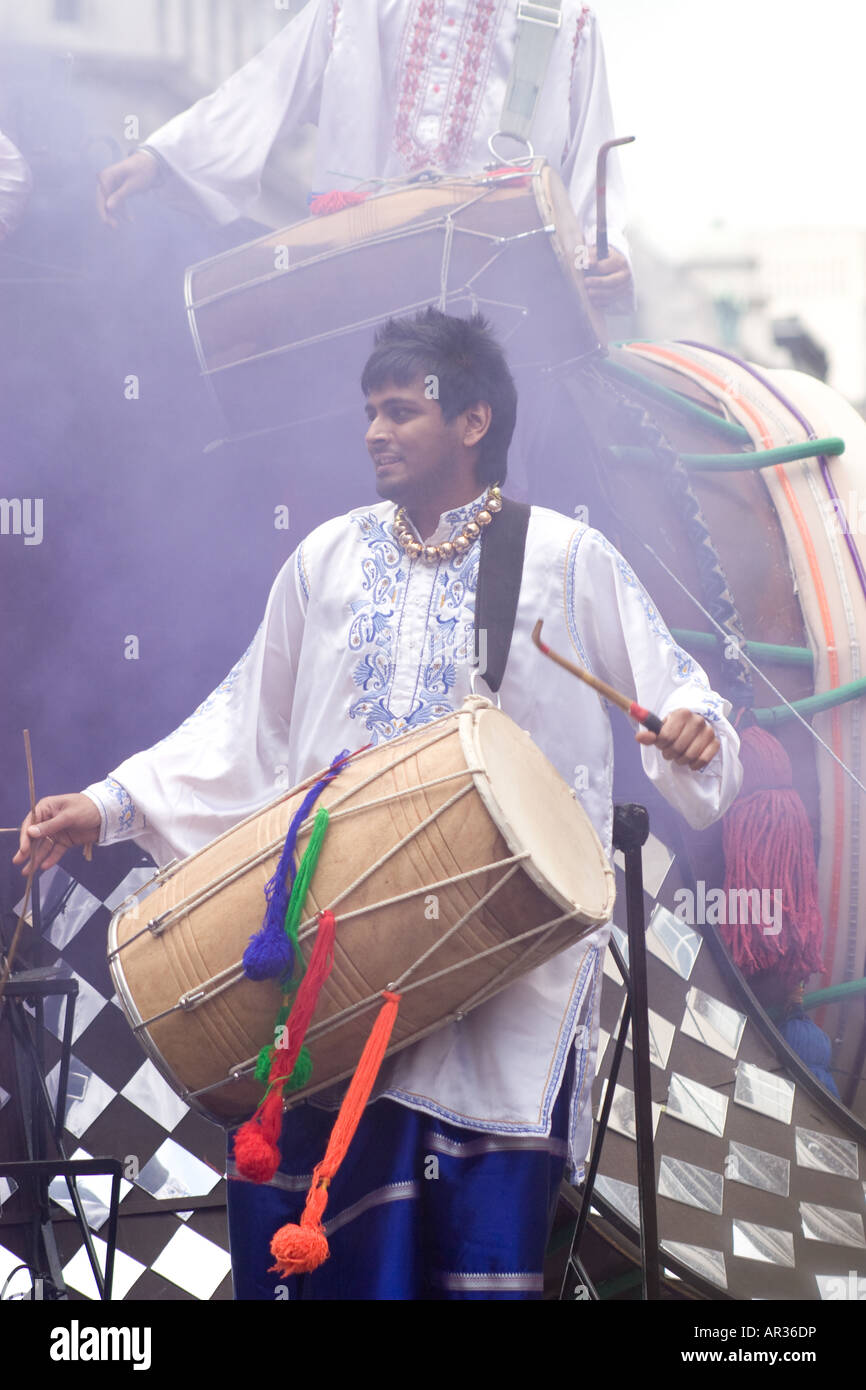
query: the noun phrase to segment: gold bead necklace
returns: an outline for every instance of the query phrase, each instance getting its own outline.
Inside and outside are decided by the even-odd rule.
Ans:
[[[399,508],[394,519],[394,530],[397,541],[411,560],[419,558],[430,564],[437,564],[442,560],[448,561],[456,555],[465,553],[484,527],[490,524],[494,515],[502,508],[502,498],[499,484],[494,484],[489,488],[483,501],[463,530],[453,541],[446,541],[434,546],[420,543],[407,524],[404,507]]]

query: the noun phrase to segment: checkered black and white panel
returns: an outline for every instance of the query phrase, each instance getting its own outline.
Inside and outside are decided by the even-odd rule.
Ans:
[[[230,1299],[232,1295],[225,1208],[225,1134],[188,1108],[146,1057],[119,1006],[106,961],[107,928],[114,909],[155,874],[152,864],[126,846],[97,854],[93,865],[81,864],[81,882],[71,877],[65,861],[41,878],[42,940],[28,943],[28,964],[66,967],[78,980],[64,1135],[70,1159],[118,1157],[124,1166],[113,1297],[139,1300]],[[72,1298],[95,1299],[97,1290],[64,1178],[51,1182],[52,1210],[64,1277]],[[27,1253],[25,1195],[12,1180],[0,1181],[0,1288]],[[99,1256],[104,1258],[110,1177],[78,1178],[78,1188]],[[46,1073],[53,1099],[57,1094],[65,1000],[56,996],[45,1001]],[[11,1130],[16,1122],[17,1098],[9,1081],[0,1096]],[[12,1278],[5,1297],[14,1297],[29,1288],[29,1275],[22,1270]]]
[[[683,1276],[698,1274],[704,1293],[741,1299],[816,1300],[866,1297],[866,1153],[861,1126],[830,1094],[803,1074],[779,1038],[778,1044],[757,1025],[755,1004],[710,948],[710,926],[690,925],[679,910],[683,882],[677,861],[663,843],[651,836],[644,854],[652,1098],[660,1242]],[[596,1190],[603,1206],[635,1237],[639,1228],[633,1083],[627,1049],[616,1092]],[[605,964],[595,1115],[600,1111],[625,996],[622,980],[609,952]],[[621,857],[617,856],[618,900],[614,932],[624,958],[628,959]]]

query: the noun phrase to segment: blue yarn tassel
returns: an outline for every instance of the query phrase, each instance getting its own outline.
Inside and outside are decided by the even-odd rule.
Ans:
[[[284,929],[285,917],[295,877],[294,853],[298,830],[323,790],[340,773],[350,750],[343,750],[331,763],[329,772],[310,789],[292,819],[276,872],[264,889],[268,905],[262,926],[250,939],[243,957],[243,969],[247,977],[255,981],[280,977],[289,978],[294,970],[294,953],[292,944]]]

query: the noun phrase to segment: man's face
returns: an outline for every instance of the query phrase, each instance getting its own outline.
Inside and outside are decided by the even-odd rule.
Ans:
[[[445,422],[438,400],[427,398],[423,374],[410,384],[402,386],[391,382],[367,396],[366,412],[369,423],[365,441],[376,468],[376,485],[379,496],[407,507],[413,502],[436,497],[459,485],[474,472],[474,461],[465,448],[466,416],[460,415],[450,423]]]

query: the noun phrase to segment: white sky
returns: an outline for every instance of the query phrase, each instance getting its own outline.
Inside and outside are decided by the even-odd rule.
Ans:
[[[713,220],[722,219],[731,226],[866,225],[866,7],[861,0],[680,0],[592,0],[603,34],[617,134],[636,134],[637,142],[621,152],[632,224],[640,226],[663,251],[684,250]]]

